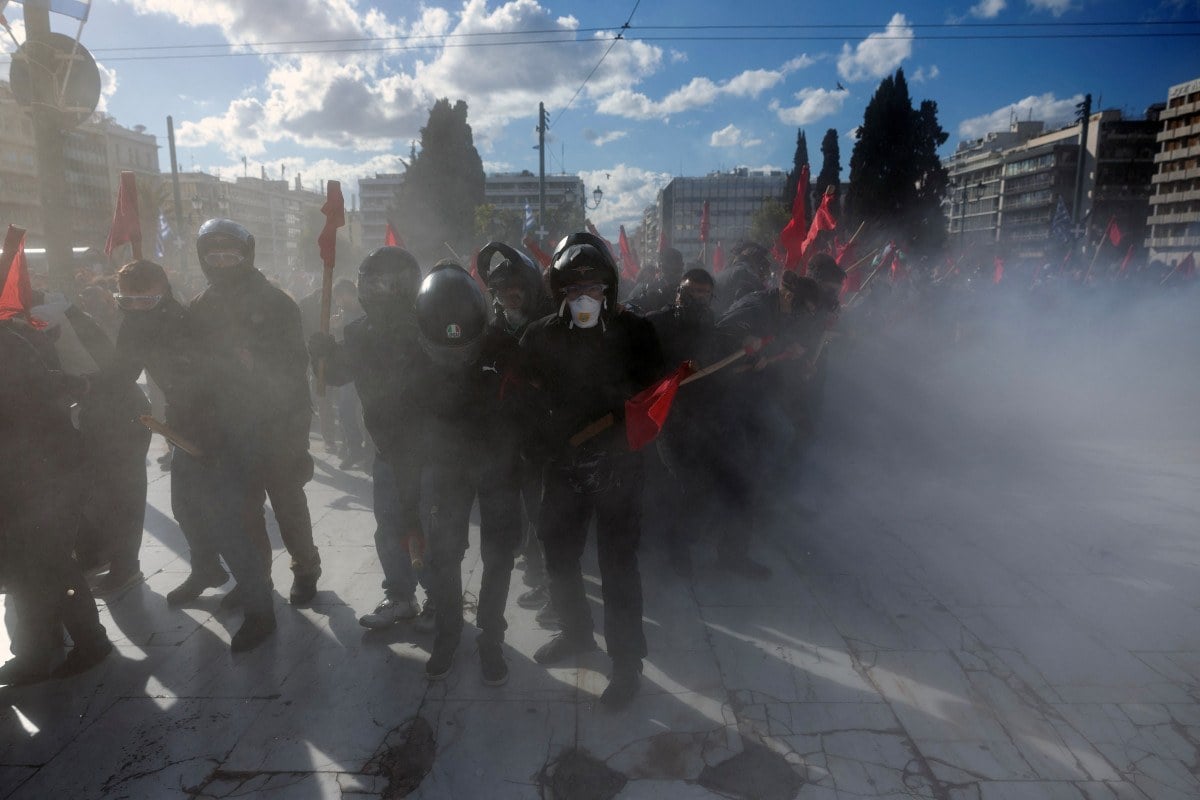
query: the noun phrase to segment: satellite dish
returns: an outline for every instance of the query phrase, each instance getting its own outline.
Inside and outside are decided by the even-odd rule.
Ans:
[[[65,127],[75,127],[87,119],[95,112],[101,94],[101,78],[96,62],[88,50],[69,36],[51,32],[48,39],[35,42],[25,41],[14,54],[10,67],[10,85],[15,98],[24,107],[47,106],[59,112],[61,124]],[[54,95],[50,97],[39,96],[39,88],[45,95],[47,87]]]

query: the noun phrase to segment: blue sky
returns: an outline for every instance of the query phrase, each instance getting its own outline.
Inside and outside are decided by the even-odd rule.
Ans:
[[[1200,34],[1200,24],[1200,0],[972,0],[857,2],[659,0],[591,2],[469,0],[451,4],[353,0],[96,0],[81,40],[94,52],[105,76],[105,109],[125,125],[142,124],[159,136],[166,170],[166,115],[175,118],[181,166],[241,175],[243,155],[255,175],[263,163],[271,176],[342,179],[345,184],[376,171],[398,171],[435,98],[466,99],[478,148],[489,171],[537,169],[536,118],[538,100],[545,100],[552,123],[546,170],[582,174],[589,192],[599,184],[606,200],[592,215],[605,233],[635,221],[669,178],[743,166],[788,168],[798,127],[804,127],[817,169],[821,139],[828,127],[839,130],[845,179],[854,129],[881,77],[903,66],[915,100],[934,99],[951,149],[961,140],[1007,124],[1011,114],[1064,121],[1084,91],[1102,104],[1136,115],[1166,96],[1167,86],[1200,76]],[[5,12],[22,40],[21,6],[9,5]],[[75,22],[59,16],[55,29],[74,34]],[[623,41],[612,37],[631,18]]]

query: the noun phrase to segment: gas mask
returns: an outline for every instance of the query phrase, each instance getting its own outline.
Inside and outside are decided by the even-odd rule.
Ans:
[[[603,302],[586,295],[582,295],[577,298],[567,301],[571,314],[572,326],[586,329],[594,327],[600,322],[600,313],[603,307]]]

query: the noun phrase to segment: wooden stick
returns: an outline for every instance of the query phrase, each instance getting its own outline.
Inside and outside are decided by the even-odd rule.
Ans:
[[[877,248],[865,256],[857,261],[851,266],[844,270],[847,274],[860,266],[860,265],[873,258],[883,248]]]
[[[333,277],[332,265],[323,269],[323,276],[320,323],[320,331],[328,335],[330,328],[331,306]],[[317,363],[317,385],[316,389],[318,397],[324,397],[326,393],[326,386],[325,373],[326,361],[323,356]]]
[[[195,445],[168,426],[150,415],[139,415],[139,422],[153,433],[158,433],[170,442],[194,457],[198,458],[203,455],[202,451]]]
[[[843,254],[852,245],[861,231],[865,225],[865,220],[860,223],[858,228],[846,244],[843,249]]]

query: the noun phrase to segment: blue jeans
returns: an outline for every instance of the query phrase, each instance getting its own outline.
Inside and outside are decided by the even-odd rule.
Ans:
[[[387,598],[394,600],[407,600],[414,595],[418,579],[411,562],[411,557],[405,545],[405,535],[419,525],[418,502],[420,487],[420,468],[417,459],[400,455],[390,457],[398,463],[392,464],[378,453],[373,468],[374,513],[377,525],[374,540],[384,576],[382,587]]]

